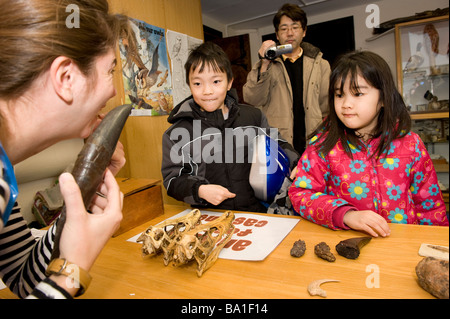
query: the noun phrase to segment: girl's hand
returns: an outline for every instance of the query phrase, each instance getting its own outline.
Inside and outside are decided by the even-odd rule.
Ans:
[[[107,242],[118,228],[122,219],[123,195],[120,191],[119,187],[111,171],[107,168],[100,190],[105,197],[96,196],[91,205],[92,214],[88,213],[84,206],[80,190],[73,177],[70,173],[62,173],[59,180],[62,195],[64,199],[66,207],[66,221],[62,232],[60,244],[61,258],[66,258],[69,262],[74,263],[87,271],[91,268],[94,262]]]
[[[205,185],[201,185],[198,190],[198,196],[203,199],[214,205],[218,205],[228,198],[233,198],[237,195],[233,193],[232,193],[226,188],[222,186],[213,184],[209,184]]]
[[[376,213],[372,211],[368,210],[362,211],[350,211],[345,214],[343,220],[346,225],[352,229],[364,231],[374,237],[380,236],[385,237],[390,235],[390,229],[387,222],[383,217]]]
[[[299,166],[295,166],[290,175],[290,179],[293,180],[296,178],[297,171],[297,167]]]

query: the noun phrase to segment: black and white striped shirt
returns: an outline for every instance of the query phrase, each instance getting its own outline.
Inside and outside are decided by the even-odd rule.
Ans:
[[[63,289],[46,277],[45,271],[50,261],[50,258],[53,247],[53,238],[56,225],[51,226],[44,236],[38,239],[33,236],[20,211],[20,207],[16,202],[8,221],[5,226],[0,223],[0,276],[13,293],[22,298],[71,298],[71,296]]]

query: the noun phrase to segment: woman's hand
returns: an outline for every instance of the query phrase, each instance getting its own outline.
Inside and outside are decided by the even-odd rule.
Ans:
[[[115,177],[120,170],[126,163],[124,148],[123,145],[120,141],[118,141],[114,152],[111,158],[111,159],[110,163],[108,167]]]
[[[108,167],[115,177],[121,168],[125,165],[126,161],[123,144],[119,141],[118,141],[114,152],[111,158],[111,159],[110,163]],[[98,114],[97,119],[97,121],[94,127],[94,131],[95,130],[107,114]]]
[[[61,258],[65,258],[69,261],[88,271],[107,242],[118,228],[122,219],[123,195],[111,171],[108,168],[105,173],[104,180],[100,188],[100,192],[106,197],[95,196],[90,208],[92,214],[88,213],[85,208],[79,187],[70,173],[62,173],[59,180],[62,195],[64,199],[66,208],[66,221],[62,232],[60,244]]]

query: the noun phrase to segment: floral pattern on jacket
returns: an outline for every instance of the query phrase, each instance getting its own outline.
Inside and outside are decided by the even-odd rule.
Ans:
[[[319,140],[319,135],[314,136],[298,164],[296,177],[289,190],[289,196],[295,211],[305,218],[331,229],[341,229],[333,224],[333,213],[338,207],[349,206],[357,210],[372,210],[384,217],[389,222],[396,223],[428,225],[449,225],[445,206],[432,161],[423,143],[416,133],[410,132],[403,137],[393,141],[387,151],[380,157],[369,157],[377,149],[379,138],[371,139],[366,145],[366,149],[361,149],[349,144],[353,158],[347,156],[340,141],[336,145],[326,156],[317,151],[315,143]]]

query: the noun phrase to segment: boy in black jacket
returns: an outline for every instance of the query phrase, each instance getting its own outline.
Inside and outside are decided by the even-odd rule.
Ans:
[[[233,78],[231,64],[225,53],[218,45],[206,41],[191,52],[185,65],[187,82],[193,95],[176,106],[167,119],[172,125],[163,135],[163,151],[162,174],[168,195],[197,207],[259,212],[266,212],[266,208],[256,197],[248,179],[252,163],[251,150],[252,141],[257,135],[265,134],[278,141],[289,158],[292,169],[300,157],[288,143],[279,139],[277,130],[269,127],[267,120],[260,110],[244,104],[238,104],[237,99],[230,94]]]

